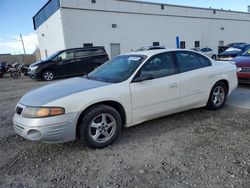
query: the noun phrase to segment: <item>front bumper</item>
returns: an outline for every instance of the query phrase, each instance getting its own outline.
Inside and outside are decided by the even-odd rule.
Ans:
[[[49,143],[61,143],[71,141],[76,139],[76,113],[70,113],[58,116],[51,117],[45,118],[24,118],[20,113],[20,115],[16,113],[13,118],[14,129],[16,133],[25,138],[29,140],[46,142]]]
[[[246,69],[247,68],[242,68],[242,72],[238,72],[237,74],[239,82],[240,83],[250,83],[250,68]]]
[[[217,60],[220,61],[230,61],[234,58],[232,57],[217,57]]]
[[[42,77],[42,73],[36,69],[37,70],[34,70],[28,69],[27,75],[32,79],[41,79]]]
[[[32,79],[41,79],[42,78],[41,74],[37,73],[27,73],[28,76]]]

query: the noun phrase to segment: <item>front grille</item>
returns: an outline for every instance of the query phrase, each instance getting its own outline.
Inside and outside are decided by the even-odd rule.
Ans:
[[[242,72],[245,73],[243,72],[250,73],[250,67],[242,67],[240,72]]]
[[[14,127],[14,128],[16,132],[17,133],[21,135],[22,135],[22,133],[24,129],[24,128],[20,126],[15,124]]]
[[[18,106],[16,108],[16,113],[20,115],[22,112],[23,110],[24,109]]]

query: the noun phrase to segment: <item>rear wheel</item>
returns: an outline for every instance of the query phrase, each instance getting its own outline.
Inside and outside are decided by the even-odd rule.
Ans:
[[[217,59],[216,55],[212,55],[212,59],[215,60]]]
[[[109,145],[113,143],[119,136],[121,132],[122,124],[121,118],[118,112],[113,108],[109,106],[105,105],[98,105],[90,108],[81,119],[79,127],[80,137],[82,139],[83,143],[90,147],[95,148],[101,148]]]
[[[54,73],[51,71],[44,71],[42,75],[43,80],[48,81],[50,81],[54,79]]]
[[[227,97],[227,90],[225,84],[221,82],[217,82],[213,87],[211,92],[210,95],[207,105],[207,108],[211,110],[217,110],[223,107],[226,101]]]
[[[19,71],[15,71],[11,72],[11,77],[15,79],[17,79],[21,77],[21,72]]]

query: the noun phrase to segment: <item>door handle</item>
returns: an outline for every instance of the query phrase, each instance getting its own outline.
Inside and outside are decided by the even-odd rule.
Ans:
[[[178,87],[178,84],[176,83],[171,84],[169,87],[172,88]]]

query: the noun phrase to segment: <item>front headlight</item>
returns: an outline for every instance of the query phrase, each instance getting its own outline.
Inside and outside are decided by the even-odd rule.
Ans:
[[[27,109],[26,107],[22,113],[22,116],[26,118],[43,118],[48,117],[61,115],[65,113],[65,109],[60,107],[27,107]]]
[[[240,68],[239,66],[237,69],[237,72],[241,72],[242,70],[241,66]]]
[[[29,67],[30,71],[34,71],[39,67],[37,66],[32,66],[34,67]]]

